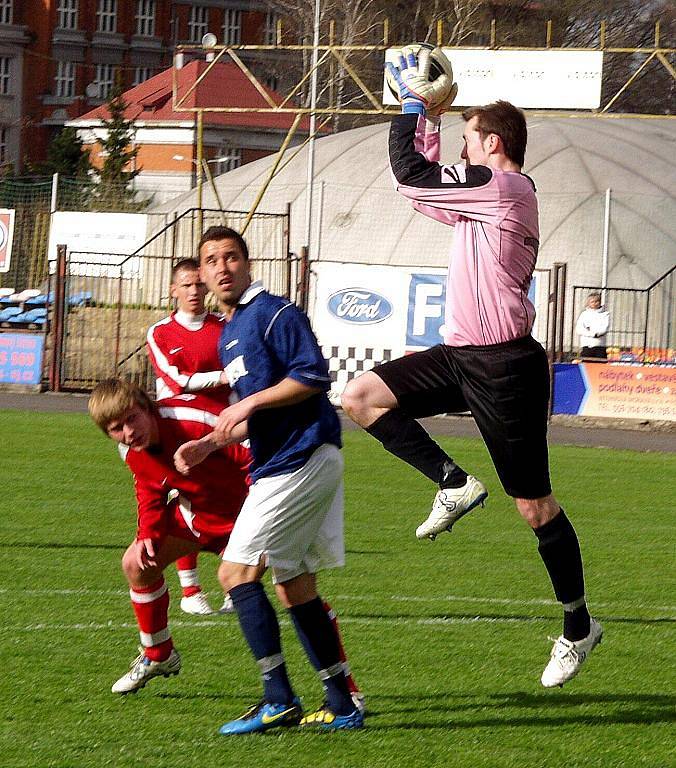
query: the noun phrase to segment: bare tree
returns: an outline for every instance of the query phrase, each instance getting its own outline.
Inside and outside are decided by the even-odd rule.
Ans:
[[[601,22],[605,23],[605,48],[652,48],[655,43],[655,23],[660,20],[660,45],[672,49],[676,43],[676,8],[671,0],[545,0],[543,5],[545,12],[551,14],[554,30],[554,45],[580,47],[586,46],[597,47],[601,42]],[[617,100],[613,102],[612,111],[660,114],[673,114],[676,107],[676,82],[660,59],[656,57],[646,64],[647,54],[610,53],[605,52],[602,103],[606,104],[619,92]],[[629,88],[620,93],[623,87],[636,72],[640,72]],[[671,54],[670,67],[674,67],[676,60]]]
[[[545,46],[546,20],[551,20],[553,35],[550,42],[553,46],[594,47],[599,45],[600,22],[603,18],[607,23],[606,46],[653,46],[654,24],[659,17],[662,22],[662,46],[673,48],[676,10],[673,0],[540,0],[535,4],[527,0],[321,0],[321,43],[339,46],[356,46],[382,43],[385,19],[389,25],[389,45],[411,42],[440,42],[444,45],[488,45],[491,39],[491,24],[494,19],[498,45]],[[382,52],[347,50],[328,57],[319,70],[319,106],[348,107],[370,106],[368,100],[348,71],[353,70],[372,92],[379,95],[382,82]],[[674,113],[675,81],[661,61],[654,58],[612,106],[613,111]],[[312,43],[315,0],[266,0],[265,5],[283,19],[283,43]],[[605,53],[603,104],[620,90],[646,57]],[[310,71],[311,53],[308,47],[301,55],[280,55],[273,64],[277,76],[288,84],[300,82]],[[334,115],[333,130],[382,119],[377,117]],[[308,77],[300,94],[301,103],[307,107],[310,98]],[[670,67],[676,63],[671,55]]]

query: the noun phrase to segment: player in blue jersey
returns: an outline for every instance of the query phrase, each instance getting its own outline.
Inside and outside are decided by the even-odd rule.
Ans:
[[[264,731],[274,727],[297,725],[331,730],[363,727],[363,716],[351,697],[330,618],[317,591],[316,572],[321,569],[344,565],[341,435],[339,421],[326,395],[330,382],[327,367],[306,315],[285,299],[270,294],[251,279],[247,244],[235,230],[212,226],[201,239],[199,247],[201,278],[217,298],[226,319],[218,349],[230,385],[240,400],[223,411],[213,434],[181,447],[175,457],[178,469],[186,472],[212,450],[249,437],[252,452],[251,489],[232,532],[218,573],[222,585],[232,598],[244,636],[258,664],[263,679],[263,699],[237,719],[223,725],[219,732],[229,735]],[[326,702],[305,718],[288,677],[276,614],[260,581],[270,567],[277,596],[288,611],[304,650],[320,676],[326,692]]]

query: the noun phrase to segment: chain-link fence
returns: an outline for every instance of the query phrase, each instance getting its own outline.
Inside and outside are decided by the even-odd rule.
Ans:
[[[47,247],[50,223],[50,207],[52,192],[52,179],[44,179],[29,182],[20,179],[4,178],[0,180],[0,208],[15,210],[14,235],[10,267],[8,271],[0,274],[0,287],[9,287],[19,292],[27,288],[39,288],[47,278]]]
[[[48,277],[48,247],[52,211],[90,211],[135,212],[144,210],[153,200],[151,192],[129,190],[125,184],[107,184],[104,195],[100,186],[88,178],[56,177],[5,177],[0,179],[0,208],[15,210],[14,234],[10,268],[6,273],[0,273],[0,287],[11,287],[18,293],[27,288],[44,288]]]

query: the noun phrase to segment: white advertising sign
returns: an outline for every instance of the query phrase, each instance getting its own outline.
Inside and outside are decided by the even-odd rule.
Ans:
[[[12,248],[14,227],[15,213],[15,209],[0,209],[0,273],[8,272],[10,267]]]
[[[401,357],[404,353],[410,275],[407,271],[391,267],[340,264],[319,262],[312,266],[316,276],[315,295],[312,316],[312,325],[328,364],[332,382],[330,397],[337,405],[341,393],[349,380],[385,361]]]
[[[319,262],[312,266],[317,276],[316,293],[313,317],[313,326],[320,343],[396,348],[396,357],[404,353],[403,341],[405,332],[408,285],[411,277],[406,271],[393,267],[378,267]]]
[[[147,214],[76,212],[55,212],[52,217],[49,240],[48,257],[50,261],[50,268],[53,272],[57,245],[65,244],[71,257],[71,274],[94,276],[119,276],[119,271],[115,268],[125,260],[125,256],[134,252],[147,241]],[[141,272],[141,259],[136,258],[125,262],[124,277],[139,277]]]
[[[501,99],[509,101],[521,108],[567,109],[594,109],[600,106],[603,59],[603,51],[535,51],[471,50],[443,48],[451,63],[459,89],[454,105],[464,107],[485,104]],[[383,104],[394,105],[397,101],[384,81]],[[400,48],[386,50],[386,61],[398,62]]]

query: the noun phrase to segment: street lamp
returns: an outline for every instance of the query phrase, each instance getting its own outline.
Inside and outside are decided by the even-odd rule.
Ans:
[[[201,41],[203,48],[207,49],[206,60],[207,62],[214,61],[215,55],[212,49],[216,46],[218,41],[216,35],[210,32],[208,32],[203,36]]]

